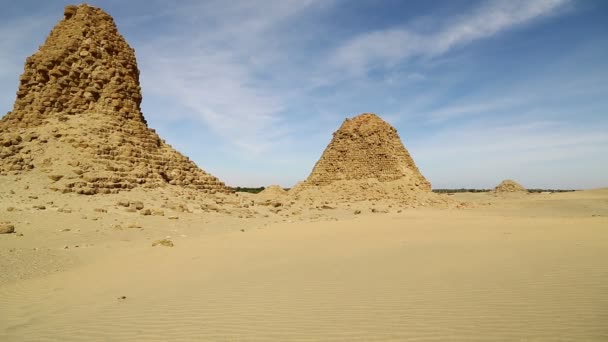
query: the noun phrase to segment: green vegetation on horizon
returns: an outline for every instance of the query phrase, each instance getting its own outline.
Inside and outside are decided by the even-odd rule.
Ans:
[[[454,193],[469,192],[473,193],[484,192],[489,192],[493,189],[471,189],[461,188],[459,189],[432,189],[433,192],[438,193]],[[258,194],[266,188],[262,186],[263,187],[235,187],[232,189],[236,192],[244,192]],[[528,192],[534,193],[547,192],[571,192],[577,190],[563,189],[528,189]],[[288,192],[289,188],[283,188]]]
[[[474,193],[483,192],[489,192],[493,190],[494,189],[471,189],[462,188],[458,189],[432,189],[433,192],[438,193],[453,193],[470,192]],[[557,192],[570,192],[575,191],[577,190],[565,189],[540,189],[537,188],[533,189],[528,189],[526,190],[531,193],[552,192],[550,193]]]

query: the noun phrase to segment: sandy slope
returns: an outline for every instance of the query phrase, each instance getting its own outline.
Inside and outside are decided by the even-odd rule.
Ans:
[[[24,236],[0,235],[1,257],[12,260],[9,268],[5,262],[0,290],[0,341],[138,340],[143,341],[191,340],[232,341],[307,341],[502,340],[545,340],[608,341],[608,193],[607,189],[572,193],[497,197],[489,194],[459,194],[451,197],[479,203],[476,208],[464,210],[414,209],[378,214],[351,215],[327,209],[318,219],[295,220],[267,218],[238,219],[210,213],[181,213],[178,220],[152,216],[138,217],[145,229],[106,229],[108,223],[133,219],[132,214],[111,211],[96,221],[62,213],[20,211],[19,222],[31,221]],[[55,267],[55,272],[22,272],[20,268],[32,267],[34,262]],[[152,240],[170,235],[176,247],[151,247]],[[61,232],[60,225],[74,227],[70,232]],[[8,248],[19,255],[10,259]],[[39,252],[45,257],[36,259],[31,254]],[[2,213],[9,204],[2,201]]]

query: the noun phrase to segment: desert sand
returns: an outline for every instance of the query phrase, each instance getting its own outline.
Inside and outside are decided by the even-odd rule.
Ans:
[[[0,341],[440,341],[537,340],[608,341],[608,189],[534,194],[513,181],[503,182],[496,191],[481,193],[435,194],[394,128],[371,112],[344,120],[307,178],[288,191],[274,185],[259,194],[238,193],[167,144],[149,127],[140,109],[141,93],[134,51],[119,33],[110,15],[97,8],[83,5],[66,7],[64,16],[37,52],[26,60],[13,110],[0,119]]]
[[[359,215],[340,209],[315,209],[294,219],[270,213],[269,217],[241,218],[230,214],[174,211],[166,208],[164,217],[127,212],[110,197],[104,197],[106,205],[66,198],[44,210],[33,209],[31,205],[49,202],[41,195],[36,201],[25,196],[15,204],[2,200],[2,217],[14,223],[18,234],[0,234],[0,308],[0,341],[130,340],[297,341],[329,340],[344,341],[397,340],[554,340],[599,341],[608,339],[608,272],[608,189],[557,194],[535,194],[503,197],[485,193],[452,196],[477,204],[474,209],[389,209],[389,213],[373,213],[369,203]],[[175,247],[152,246],[153,241],[168,237]],[[59,211],[66,203],[72,208],[71,214]],[[126,228],[133,221],[142,228]],[[7,213],[9,204],[17,209]],[[95,211],[101,205],[107,212]]]

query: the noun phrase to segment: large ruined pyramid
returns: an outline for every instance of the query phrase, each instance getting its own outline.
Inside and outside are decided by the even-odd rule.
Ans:
[[[343,181],[361,181],[374,180],[380,182],[402,181],[409,186],[418,190],[428,191],[432,188],[430,184],[419,171],[410,155],[402,143],[397,130],[373,113],[365,113],[351,119],[346,119],[340,128],[333,134],[333,138],[314,167],[303,186],[321,186]]]
[[[413,207],[429,205],[447,207],[451,202],[431,192],[431,185],[419,171],[410,155],[403,145],[395,129],[376,115],[371,113],[365,113],[351,119],[346,119],[340,128],[334,133],[333,137],[307,179],[299,183],[290,190],[290,195],[295,198],[312,204],[316,203],[322,207],[332,203],[347,203],[363,201],[378,201],[387,200],[402,207]]]
[[[45,42],[35,54],[27,58],[13,110],[0,120],[0,175],[21,174],[40,172],[48,174],[51,189],[66,192],[74,192],[83,194],[110,193],[139,186],[154,187],[170,184],[211,192],[225,192],[229,190],[222,182],[202,170],[159,138],[153,129],[148,128],[140,109],[141,97],[139,77],[134,51],[120,34],[111,16],[100,9],[83,4],[65,7],[64,18],[53,29]]]

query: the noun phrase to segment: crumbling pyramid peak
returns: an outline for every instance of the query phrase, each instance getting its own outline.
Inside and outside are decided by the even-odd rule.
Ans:
[[[431,185],[419,171],[409,153],[402,143],[396,129],[373,113],[365,113],[350,119],[346,119],[338,130],[334,133],[331,141],[316,164],[303,186],[321,186],[344,181],[361,181],[372,180],[382,182],[403,181],[416,190],[430,191]]]
[[[499,185],[494,188],[494,192],[499,193],[507,193],[524,192],[528,192],[528,190],[520,184],[513,180],[507,179],[508,180],[503,180]]]
[[[368,132],[381,129],[392,130],[396,131],[395,129],[383,120],[377,115],[373,113],[363,113],[353,118],[346,118],[339,130],[343,132]]]
[[[40,172],[49,174],[49,178],[53,183],[50,188],[64,192],[74,192],[84,194],[111,193],[140,186],[154,187],[170,184],[212,192],[226,192],[231,191],[222,182],[200,169],[186,157],[180,154],[160,139],[153,129],[148,128],[140,109],[142,99],[139,80],[139,74],[134,51],[120,34],[111,16],[98,8],[84,4],[65,8],[64,17],[53,29],[40,49],[26,60],[13,110],[0,120],[0,175]]]
[[[93,111],[145,122],[140,112],[141,94],[139,83],[139,71],[136,63],[134,51],[119,33],[112,17],[100,9],[84,4],[77,6],[66,6],[64,17],[52,30],[45,42],[36,53],[26,59],[24,72],[20,78],[20,84],[13,110],[5,119],[17,127],[31,127],[42,123],[51,116],[72,115],[80,115]]]

